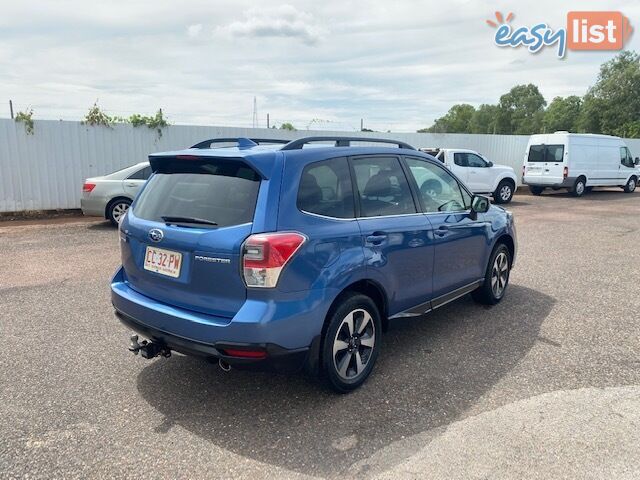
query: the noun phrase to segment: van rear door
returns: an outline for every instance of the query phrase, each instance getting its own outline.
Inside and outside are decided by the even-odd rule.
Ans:
[[[562,183],[564,179],[565,155],[565,145],[561,144],[530,144],[525,162],[525,182],[536,185],[550,185]]]
[[[232,318],[246,300],[246,287],[242,278],[240,252],[242,244],[251,231],[261,179],[260,175],[240,159],[205,157],[186,160],[168,157],[157,163],[154,174],[140,194],[121,228],[122,261],[129,285],[139,293],[170,305],[204,313]]]

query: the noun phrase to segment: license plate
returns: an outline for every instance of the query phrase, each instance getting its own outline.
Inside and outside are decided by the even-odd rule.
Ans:
[[[144,263],[144,269],[149,271],[175,278],[179,277],[182,264],[182,254],[178,252],[147,246],[146,249]]]

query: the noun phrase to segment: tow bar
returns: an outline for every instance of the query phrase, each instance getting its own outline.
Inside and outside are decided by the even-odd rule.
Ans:
[[[162,344],[151,342],[144,340],[139,343],[138,340],[139,339],[138,335],[132,335],[130,338],[129,350],[137,356],[139,352],[143,358],[150,359],[160,355],[168,359],[171,355],[171,350]]]

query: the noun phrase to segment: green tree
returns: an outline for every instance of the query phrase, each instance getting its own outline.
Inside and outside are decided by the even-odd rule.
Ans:
[[[640,118],[640,54],[629,51],[624,51],[601,66],[596,84],[590,89],[584,99],[584,106],[579,125],[581,130],[593,133],[602,133],[623,136],[637,136],[638,132],[637,123]]]
[[[431,127],[417,131],[423,133],[427,132],[436,133],[470,133],[470,123],[476,109],[471,105],[467,104],[457,104],[450,108],[448,112],[442,117],[436,119]]]
[[[280,129],[284,130],[295,131],[296,129],[293,125],[292,123],[286,122],[281,124]]]
[[[498,107],[497,128],[497,133],[529,135],[540,132],[544,115],[544,108],[546,105],[546,101],[535,85],[531,84],[525,85],[518,85],[514,87],[507,93],[501,96]]]
[[[497,127],[498,107],[495,105],[485,104],[481,104],[475,112],[470,122],[470,133],[479,134],[491,134],[496,133]]]
[[[577,96],[569,96],[565,98],[561,97],[555,97],[546,110],[544,114],[544,129],[546,133],[562,130],[573,132],[578,132],[578,124],[582,103],[582,99]]]

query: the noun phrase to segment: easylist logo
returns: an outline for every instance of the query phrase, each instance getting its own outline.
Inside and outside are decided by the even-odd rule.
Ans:
[[[510,24],[514,17],[512,12],[505,17],[499,12],[495,12],[496,22],[492,20],[486,20],[487,24],[495,29],[494,42],[497,46],[516,48],[524,45],[530,53],[536,53],[546,47],[555,46],[558,58],[564,58],[567,50],[621,50],[632,34],[633,29],[627,17],[620,12],[614,11],[574,11],[567,14],[567,27],[555,29],[543,22],[530,26],[515,27]]]

